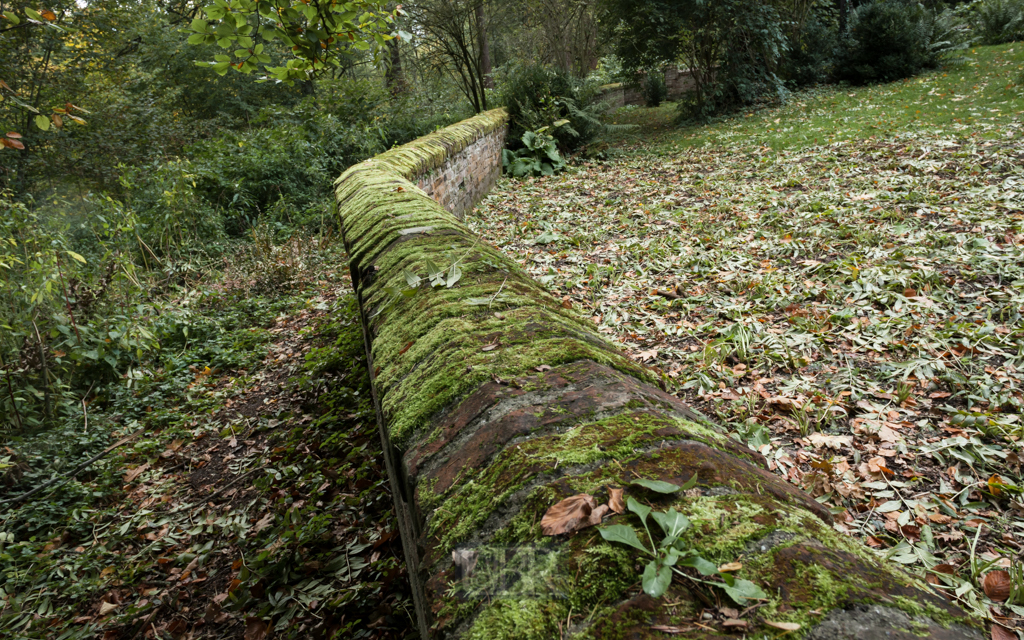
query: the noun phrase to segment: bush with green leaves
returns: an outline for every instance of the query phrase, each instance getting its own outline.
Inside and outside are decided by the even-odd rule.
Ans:
[[[783,96],[784,88],[776,72],[787,45],[779,9],[766,0],[605,0],[607,16],[605,22],[616,45],[615,51],[629,72],[679,61],[691,70],[694,88],[680,103],[681,117],[702,120],[722,112],[766,98],[774,99]]]
[[[975,32],[983,45],[995,45],[1024,39],[1024,0],[983,0],[974,4],[971,8],[973,12],[973,25]]]
[[[465,113],[429,104],[421,94],[394,98],[377,84],[361,80],[346,80],[327,84],[315,102],[311,100],[293,109],[270,108],[263,110],[253,122],[256,126],[246,131],[226,131],[214,138],[197,143],[189,149],[197,179],[197,192],[211,206],[224,212],[229,233],[240,236],[270,211],[277,211],[286,218],[304,218],[310,209],[319,211],[334,179],[349,166],[459,120]]]
[[[839,49],[839,40],[837,32],[837,26],[829,22],[826,17],[812,14],[808,19],[788,36],[788,50],[781,64],[780,75],[790,87],[794,88],[828,81],[833,74]]]
[[[508,139],[515,145],[526,132],[536,131],[558,120],[568,120],[566,126],[559,127],[553,134],[560,149],[570,151],[585,145],[606,131],[606,125],[599,119],[605,108],[601,103],[592,102],[598,85],[574,77],[566,71],[538,64],[512,65],[496,74],[501,102],[509,111],[509,126]]]
[[[664,72],[660,69],[649,69],[641,78],[639,82],[639,88],[645,104],[648,107],[658,107],[663,101],[667,99],[668,93]]]
[[[59,203],[36,209],[12,199],[9,193],[0,192],[0,432],[17,433],[51,425],[63,416],[78,409],[87,389],[125,374],[148,352],[159,347],[152,325],[161,310],[158,304],[142,298],[142,282],[146,282],[136,265],[145,250],[138,235],[138,220],[129,212],[97,211],[76,220],[78,229],[84,226],[86,233],[73,234],[71,207]]]
[[[515,151],[504,149],[502,153],[503,168],[505,172],[517,178],[532,176],[549,176],[562,170],[566,164],[558,149],[555,138],[547,133],[548,127],[543,127],[537,131],[526,131],[521,138],[523,147]],[[564,120],[554,123],[555,130],[567,124]]]
[[[850,30],[842,45],[837,67],[837,76],[854,84],[889,82],[912,76],[927,68],[936,67],[967,46],[966,34],[952,13],[935,14],[920,4],[901,0],[875,0],[858,8],[850,14]]]

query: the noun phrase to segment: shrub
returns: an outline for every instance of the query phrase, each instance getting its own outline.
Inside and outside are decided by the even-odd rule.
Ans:
[[[938,66],[953,52],[966,47],[965,35],[951,13],[947,12],[936,16],[919,4],[897,0],[875,0],[854,10],[850,17],[850,31],[842,46],[836,74],[841,78],[857,84],[893,81],[911,76],[926,68]]]
[[[641,94],[647,107],[658,107],[667,97],[668,92],[665,80],[665,76],[663,71],[659,69],[651,69],[646,72],[641,79],[639,84]]]
[[[517,151],[503,150],[502,155],[503,167],[505,172],[517,177],[536,176],[540,175],[549,176],[563,169],[565,165],[564,160],[558,150],[554,137],[547,133],[548,128],[544,127],[535,132],[531,131],[525,132],[521,138],[523,148]],[[565,121],[555,122],[555,129],[565,125]]]
[[[777,73],[786,45],[779,14],[774,7],[766,3],[729,0],[694,4],[694,10],[690,18],[693,25],[684,40],[682,58],[692,72],[694,87],[688,99],[680,103],[682,117],[704,120],[714,115],[767,98],[781,97],[785,90]]]
[[[1024,38],[1024,3],[1020,0],[984,0],[975,5],[973,25],[976,33],[983,44],[992,45],[1015,41]]]
[[[592,102],[596,88],[594,84],[575,78],[566,71],[535,64],[514,66],[497,75],[501,100],[508,110],[510,122],[508,137],[509,141],[519,141],[526,132],[549,127],[557,120],[568,119],[568,125],[557,128],[553,133],[559,148],[566,150],[573,150],[588,143],[604,132],[605,128],[599,117],[603,107]]]
[[[796,87],[825,82],[829,80],[833,73],[838,53],[839,42],[836,30],[822,18],[812,15],[807,19],[805,23],[789,35],[788,51],[781,65],[780,76],[792,87]]]
[[[255,128],[244,131],[227,131],[215,138],[198,143],[190,149],[198,178],[196,191],[211,205],[226,212],[228,232],[241,235],[271,210],[282,219],[301,220],[311,208],[319,209],[321,200],[328,195],[333,181],[345,168],[380,153],[397,144],[403,144],[460,119],[465,114],[432,106],[421,94],[394,98],[378,85],[367,81],[354,80],[335,83],[326,87],[317,98],[289,111],[273,108],[264,109],[254,121]]]

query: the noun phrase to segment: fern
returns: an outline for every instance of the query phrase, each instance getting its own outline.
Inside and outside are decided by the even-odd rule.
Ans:
[[[975,28],[983,44],[992,45],[1015,41],[1024,38],[1024,3],[1019,0],[985,0],[977,5],[975,16]]]

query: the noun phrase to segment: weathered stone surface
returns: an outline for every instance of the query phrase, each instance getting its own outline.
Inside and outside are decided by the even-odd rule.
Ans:
[[[910,616],[898,609],[873,605],[858,605],[848,609],[838,609],[831,612],[818,624],[813,628],[808,636],[809,640],[918,640],[922,638],[930,638],[934,640],[952,640],[958,638],[976,638],[980,640],[985,637],[980,631],[955,624],[950,628],[943,628],[924,616]]]
[[[748,616],[749,632],[766,633],[765,620],[798,622],[804,635],[824,629],[874,629],[886,618],[869,607],[897,611],[918,628],[950,638],[972,638],[974,622],[919,581],[833,529],[829,512],[809,496],[766,470],[763,456],[739,444],[659,387],[660,374],[629,359],[524,273],[516,263],[474,235],[453,214],[424,192],[426,188],[455,212],[481,197],[497,167],[505,114],[491,111],[351,168],[337,182],[339,213],[361,311],[376,408],[423,636],[524,640],[560,637],[627,638],[663,637],[658,625],[679,630],[676,637],[717,637],[716,626],[690,624],[704,610],[726,604],[723,592],[681,578],[672,583],[665,598],[655,600],[638,593],[644,560],[636,550],[604,541],[593,527],[559,538],[543,536],[539,522],[547,509],[563,498],[586,492],[604,503],[614,487],[658,509],[676,508],[692,521],[684,541],[712,563],[743,562],[741,577],[757,583],[770,597]],[[693,489],[669,495],[651,494],[630,483],[639,477],[682,484],[697,475]],[[635,516],[615,515],[606,521],[631,524],[644,535]],[[463,275],[448,287],[454,264]],[[430,283],[430,267],[444,274]]]

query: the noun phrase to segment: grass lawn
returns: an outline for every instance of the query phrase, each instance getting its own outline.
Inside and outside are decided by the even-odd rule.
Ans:
[[[765,146],[780,151],[840,141],[908,134],[915,131],[928,135],[951,135],[997,139],[1006,135],[1005,125],[1016,122],[1024,107],[1024,90],[1015,84],[1024,69],[1024,42],[992,47],[978,47],[965,52],[963,64],[893,83],[867,87],[828,87],[792,94],[786,105],[733,115],[708,126],[675,127],[676,105],[669,102],[656,109],[630,107],[619,111],[612,119],[620,123],[641,125],[640,139],[650,143],[656,153],[667,154],[689,147],[725,145],[748,147]]]
[[[1024,542],[1021,465],[1024,399],[1024,154],[1024,88],[1010,84],[1021,72],[1024,44],[972,49],[965,65],[879,87],[820,89],[793,95],[786,106],[732,116],[705,127],[672,128],[673,106],[625,109],[616,119],[640,124],[645,130],[611,162],[583,164],[559,176],[501,183],[470,219],[471,226],[515,257],[558,296],[572,303],[638,360],[661,369],[681,397],[766,456],[771,469],[811,492],[835,513],[835,526],[918,572],[946,563],[954,574],[933,579],[961,590],[963,604],[984,612],[988,603],[979,583],[984,571],[1017,562]],[[1024,618],[1024,607],[1004,603],[993,610],[1011,619]]]

